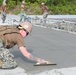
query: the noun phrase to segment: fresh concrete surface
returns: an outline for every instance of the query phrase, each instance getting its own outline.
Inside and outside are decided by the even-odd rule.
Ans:
[[[15,71],[15,74],[12,75],[16,75],[18,74],[23,75],[23,74],[26,75],[30,74],[31,75],[46,75],[46,73],[48,70],[48,74],[47,75],[52,75],[50,74],[54,75],[70,75],[69,73],[71,73],[71,72],[75,74],[70,74],[72,75],[76,75],[76,67],[75,69],[76,65],[76,57],[75,59],[76,55],[76,34],[66,33],[68,32],[54,30],[49,28],[40,27],[36,26],[33,26],[33,29],[31,35],[28,36],[24,39],[25,45],[28,51],[32,54],[38,57],[42,58],[51,62],[53,62],[57,63],[57,66],[42,66],[36,67],[32,65],[36,63],[30,61],[25,58],[24,57],[16,46],[10,50],[14,55],[16,59],[19,66],[18,68],[11,70],[0,70],[0,73],[2,75],[1,73],[7,73],[4,75],[11,75],[12,71],[14,73]],[[63,70],[65,74],[62,74]],[[55,74],[54,72],[56,71],[57,73]],[[62,72],[59,74],[58,73],[58,72]],[[20,74],[21,72],[22,74]]]
[[[18,68],[12,69],[8,70],[10,69],[4,70],[6,69],[2,70],[4,69],[0,69],[0,75],[27,75],[25,72],[25,70],[19,67],[16,67]]]

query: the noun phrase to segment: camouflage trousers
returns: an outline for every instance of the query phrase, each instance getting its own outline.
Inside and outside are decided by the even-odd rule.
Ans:
[[[2,12],[2,23],[4,23],[6,19],[6,13],[4,12]]]
[[[9,68],[14,68],[18,66],[14,58],[14,55],[11,53],[10,53],[8,49],[0,48],[0,68],[11,69]]]
[[[21,12],[20,15],[20,22],[25,22],[27,18],[27,17],[25,13],[26,12]]]
[[[46,11],[43,15],[43,19],[46,19],[48,15],[48,13]]]
[[[43,15],[43,26],[46,26],[46,19],[47,21],[48,14],[46,11]]]
[[[0,68],[5,69],[12,69],[17,67],[18,66],[14,58],[14,55],[11,53],[10,53],[8,49],[4,48],[0,48]],[[1,47],[1,42],[0,45]]]

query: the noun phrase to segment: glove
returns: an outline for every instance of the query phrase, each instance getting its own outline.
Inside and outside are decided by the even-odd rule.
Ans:
[[[39,60],[36,64],[49,64],[51,62],[47,61],[46,61],[42,59],[43,60]]]

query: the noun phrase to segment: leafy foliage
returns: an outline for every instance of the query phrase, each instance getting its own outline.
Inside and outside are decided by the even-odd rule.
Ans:
[[[76,0],[24,0],[26,4],[26,11],[24,11],[28,14],[29,14],[28,11],[28,9],[31,13],[32,14],[41,14],[41,3],[43,2],[47,5],[49,9],[49,13],[52,14],[76,14]],[[15,13],[13,12],[20,13],[20,5],[23,0],[7,0],[7,8],[8,12],[10,10],[12,10],[12,12]],[[0,0],[0,7],[1,5],[3,0]],[[13,11],[15,9],[16,9],[16,11]],[[16,8],[17,6],[17,9]]]
[[[0,7],[2,4],[3,0],[0,0]]]

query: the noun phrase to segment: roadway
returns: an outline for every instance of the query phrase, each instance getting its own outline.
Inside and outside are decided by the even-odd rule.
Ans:
[[[26,70],[27,73],[35,74],[36,73],[42,72],[48,70],[56,69],[65,68],[72,67],[76,67],[76,57],[75,59],[76,55],[76,34],[73,34],[61,31],[57,31],[49,28],[45,28],[41,27],[33,26],[33,29],[31,34],[24,39],[25,45],[28,51],[32,54],[38,57],[42,58],[51,62],[54,62],[58,64],[55,66],[39,66],[37,67],[33,66],[35,63],[28,60],[24,57],[18,49],[16,45],[11,51],[15,56],[16,59],[19,65],[19,67],[20,67]]]

